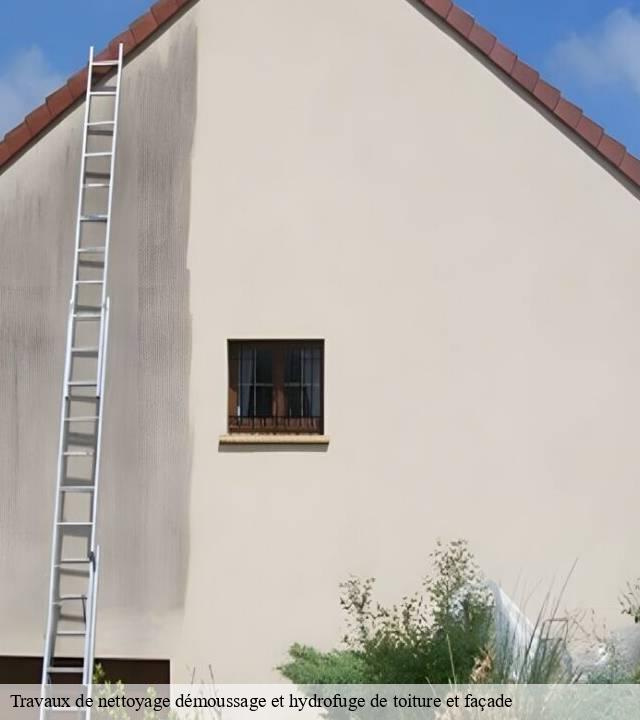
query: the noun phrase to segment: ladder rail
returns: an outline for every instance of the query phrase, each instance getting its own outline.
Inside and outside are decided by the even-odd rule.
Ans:
[[[97,438],[95,456],[96,459],[95,464],[94,489],[92,501],[92,516],[94,520],[90,547],[92,552],[95,553],[97,548],[95,531],[98,507],[102,444],[102,433],[104,386],[105,380],[105,364],[103,363],[99,366],[97,382],[98,383],[97,390],[100,394],[100,404],[97,423]],[[100,352],[106,356],[108,345],[110,302],[108,297],[105,302],[103,328],[102,329],[101,348]]]
[[[42,690],[43,694],[48,678],[48,660],[52,653],[54,611],[52,610],[55,597],[56,579],[57,575],[56,568],[59,541],[58,528],[58,520],[60,512],[60,491],[64,458],[64,447],[66,432],[65,423],[68,393],[67,388],[67,381],[71,359],[68,349],[71,345],[73,326],[73,306],[71,302],[67,328],[66,346],[60,419],[59,442],[57,468],[56,489],[54,503],[54,513],[52,533],[50,581],[49,586],[45,651],[43,658],[42,677]]]
[[[86,657],[90,658],[92,662],[86,665],[84,669],[85,673],[83,680],[86,690],[87,697],[91,697],[93,682],[93,661],[95,649],[95,637],[97,598],[99,579],[100,549],[98,545],[92,564],[92,573],[90,585],[89,620],[86,636],[86,647],[85,651]],[[90,715],[90,708],[87,708],[86,718],[89,720]]]
[[[114,122],[113,127],[112,150],[110,161],[110,183],[108,192],[107,209],[107,217],[105,235],[104,268],[103,273],[105,281],[102,286],[101,305],[104,308],[107,296],[107,285],[109,258],[113,193],[115,177],[115,164],[117,143],[121,80],[123,53],[123,44],[120,44],[118,54],[117,77],[116,81],[117,91],[115,95],[114,108]]]
[[[93,601],[95,566],[95,558],[90,560],[89,569],[89,576],[88,591],[86,603],[85,618],[85,624],[86,630],[84,638],[82,681],[83,686],[87,685],[88,666],[84,661],[89,655],[89,646],[90,640],[87,622],[90,618],[91,609]]]
[[[81,217],[82,215],[83,193],[83,187],[86,170],[86,154],[88,138],[87,128],[90,115],[90,95],[92,79],[92,70],[94,54],[94,46],[90,46],[89,59],[84,119],[83,130],[81,165],[78,193],[78,209],[76,221],[74,263],[71,303],[75,303],[77,293],[76,286],[76,281],[78,270],[78,250],[80,246],[82,227]]]

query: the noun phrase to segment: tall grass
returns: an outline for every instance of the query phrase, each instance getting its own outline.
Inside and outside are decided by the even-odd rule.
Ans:
[[[530,684],[549,684],[578,682],[581,672],[574,667],[568,648],[577,626],[573,618],[560,614],[560,603],[570,576],[570,572],[558,595],[554,598],[551,591],[547,592],[534,621],[530,622],[522,613],[510,624],[499,616],[497,601],[492,647],[488,648],[488,656],[477,661],[474,677],[475,682]],[[484,661],[484,673],[481,665]]]

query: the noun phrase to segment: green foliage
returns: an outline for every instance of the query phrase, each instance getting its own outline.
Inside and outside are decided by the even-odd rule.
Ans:
[[[363,684],[368,682],[365,663],[358,653],[348,650],[337,650],[327,653],[322,653],[311,647],[295,644],[288,650],[291,660],[280,668],[281,672],[293,682],[299,685],[324,684]]]
[[[286,677],[299,684],[346,683],[429,683],[468,682],[477,658],[482,655],[490,639],[492,612],[492,601],[466,542],[458,539],[445,546],[438,543],[431,557],[435,573],[425,579],[421,590],[389,608],[373,600],[374,579],[352,578],[342,585],[341,605],[347,615],[348,632],[344,639],[346,650],[321,653],[311,648],[295,645],[290,650],[290,661],[279,669]]]

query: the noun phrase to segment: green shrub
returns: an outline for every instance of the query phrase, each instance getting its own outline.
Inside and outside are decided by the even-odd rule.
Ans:
[[[295,644],[288,650],[291,660],[280,668],[281,672],[293,682],[299,685],[328,684],[363,684],[368,682],[365,664],[359,654],[349,650],[337,650],[327,653],[322,653],[311,647]]]
[[[438,543],[431,557],[435,573],[425,579],[421,590],[390,607],[373,601],[374,579],[352,578],[342,585],[341,605],[347,616],[348,631],[344,639],[345,649],[322,653],[312,648],[296,645],[289,650],[290,661],[279,668],[286,677],[299,684],[354,683],[426,683],[439,684],[469,681],[477,659],[484,655],[490,639],[492,623],[492,596],[486,588],[466,541],[456,540],[445,546]]]

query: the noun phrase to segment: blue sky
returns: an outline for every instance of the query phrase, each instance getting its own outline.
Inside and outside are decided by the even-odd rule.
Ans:
[[[640,156],[640,0],[458,0],[462,6],[572,100],[636,154]],[[152,0],[4,0],[9,5],[3,8],[3,22],[0,26],[0,135],[15,124],[86,61],[89,43],[101,47],[147,9]]]

